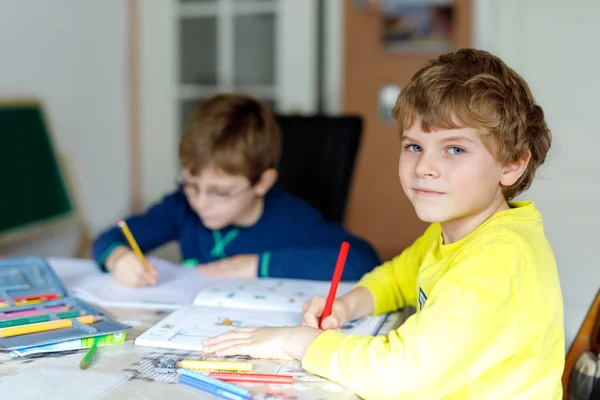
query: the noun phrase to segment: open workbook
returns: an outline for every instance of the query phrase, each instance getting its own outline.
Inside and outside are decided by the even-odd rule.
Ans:
[[[203,340],[239,327],[278,326],[299,326],[302,321],[302,305],[313,296],[327,296],[330,286],[330,282],[289,279],[263,278],[261,279],[213,279],[204,281],[193,300],[193,304],[180,308],[140,336],[135,341],[135,345],[190,350],[201,350]],[[346,324],[341,331],[367,336],[376,334],[385,320],[386,315],[363,318]],[[338,285],[338,296],[352,289],[353,283],[343,282]]]
[[[248,304],[246,308],[201,306],[187,306],[179,309],[168,316],[135,339],[135,345],[170,349],[193,350],[202,351],[202,341],[209,338],[239,327],[252,327],[271,326],[276,327],[301,325],[302,319],[301,311],[291,311],[284,307],[280,310],[254,309]],[[343,332],[350,334],[358,334],[363,336],[376,335],[388,316],[378,315],[359,319],[348,323],[342,328]]]
[[[139,288],[130,288],[117,283],[110,274],[101,273],[93,261],[89,260],[57,259],[49,259],[50,264],[65,284],[72,295],[97,305],[105,307],[173,310],[190,304],[212,306],[238,307],[258,309],[300,311],[303,303],[314,296],[327,296],[330,283],[322,281],[268,278],[264,279],[215,279],[204,275],[196,269],[185,268],[157,258],[150,258],[159,273],[157,285]],[[339,296],[353,288],[353,283],[341,282],[337,292]]]

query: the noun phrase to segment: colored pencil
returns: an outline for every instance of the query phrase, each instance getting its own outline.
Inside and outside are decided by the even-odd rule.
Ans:
[[[208,376],[217,379],[228,382],[251,382],[273,384],[294,384],[294,377],[290,375],[263,374],[249,373],[239,373],[227,372],[213,371],[208,373]]]
[[[251,372],[253,367],[252,362],[233,362],[221,361],[199,360],[183,360],[176,363],[179,368],[192,369],[215,370],[230,371],[242,371]]]
[[[129,244],[135,253],[142,263],[146,271],[150,271],[150,267],[149,267],[145,257],[138,245],[126,222],[123,220],[119,220],[118,224],[126,238]]]
[[[16,297],[12,298],[13,302],[20,302],[39,299],[42,300],[52,300],[60,298],[61,296],[57,294],[53,293],[48,293],[50,294],[42,294],[38,295],[24,296]],[[7,301],[4,299],[0,299],[0,303],[3,303]]]
[[[194,388],[198,389],[215,396],[226,399],[235,400],[247,400],[252,398],[245,396],[230,392],[226,390],[209,384],[189,377],[186,375],[179,375],[177,380],[181,383]]]
[[[40,299],[34,299],[32,300],[26,300],[15,302],[14,306],[21,306],[30,305],[39,304],[43,301]],[[6,308],[10,307],[8,303],[0,303],[0,308]]]
[[[98,346],[96,342],[94,342],[90,348],[88,350],[79,364],[81,370],[82,369],[86,369],[90,364],[93,358],[96,353]]]
[[[207,376],[190,370],[180,368],[177,371],[181,382],[181,378],[187,379],[195,383],[209,387],[216,391],[220,390],[226,392],[225,395],[234,395],[240,397],[228,397],[233,398],[252,399],[252,391],[246,388],[239,386],[213,378]]]
[[[0,321],[0,328],[4,328],[25,325],[30,324],[50,321],[51,319],[50,315],[46,314],[32,316]],[[60,319],[72,318],[79,317],[86,314],[85,312],[77,311],[66,311],[68,312],[57,313],[57,317]]]
[[[0,329],[0,338],[3,338],[28,334],[61,329],[70,328],[74,325],[72,319],[65,319],[63,320],[57,320],[20,326]],[[92,324],[101,320],[102,317],[92,316],[77,317],[77,321],[84,324]]]
[[[20,311],[11,311],[0,314],[0,320],[18,317],[37,315],[43,315],[43,311],[39,311],[41,310],[36,308],[32,309]],[[72,307],[68,306],[62,306],[58,305],[60,306],[56,306],[48,307],[44,308],[44,311],[61,312],[68,311]]]
[[[319,328],[322,329],[322,321],[327,317],[331,315],[333,303],[335,298],[338,286],[341,279],[346,260],[350,245],[348,242],[343,242],[341,246],[333,276],[330,288],[326,302],[319,324]]]

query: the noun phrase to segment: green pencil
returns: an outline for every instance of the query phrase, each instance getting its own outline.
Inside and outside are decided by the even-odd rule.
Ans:
[[[12,327],[17,326],[50,321],[50,315],[37,315],[35,316],[27,317],[12,319],[10,320],[0,321],[0,328]],[[86,313],[78,311],[69,311],[65,312],[57,313],[58,319],[64,319],[69,318],[78,317]]]
[[[79,367],[80,365],[80,369],[85,369],[88,367],[92,360],[96,352],[97,348],[98,347],[96,342],[94,342],[90,348],[88,350],[81,361],[80,362]]]

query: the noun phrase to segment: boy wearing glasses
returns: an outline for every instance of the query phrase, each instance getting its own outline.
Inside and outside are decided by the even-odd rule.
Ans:
[[[327,280],[331,278],[341,241],[348,241],[351,245],[351,252],[346,263],[344,280],[357,280],[379,263],[378,257],[370,245],[335,224],[326,222],[317,211],[307,203],[274,186],[278,176],[276,169],[280,155],[281,141],[280,132],[273,115],[266,106],[253,98],[236,95],[218,95],[197,106],[187,125],[180,143],[179,153],[183,176],[179,189],[148,210],[145,214],[132,216],[126,220],[142,251],[146,252],[173,240],[179,240],[184,265],[196,265],[201,272],[214,277],[271,277]],[[157,276],[156,269],[145,270],[141,262],[128,246],[118,227],[114,226],[99,236],[93,246],[93,255],[99,265],[112,273],[117,281],[129,286],[142,286],[155,284]]]

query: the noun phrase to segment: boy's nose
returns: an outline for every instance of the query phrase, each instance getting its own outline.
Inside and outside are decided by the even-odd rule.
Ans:
[[[207,196],[202,193],[199,193],[195,198],[195,204],[197,209],[200,210],[205,210],[209,208],[210,206],[210,200]]]
[[[438,164],[434,155],[423,152],[419,158],[415,166],[415,175],[423,177],[439,177],[439,171]]]

